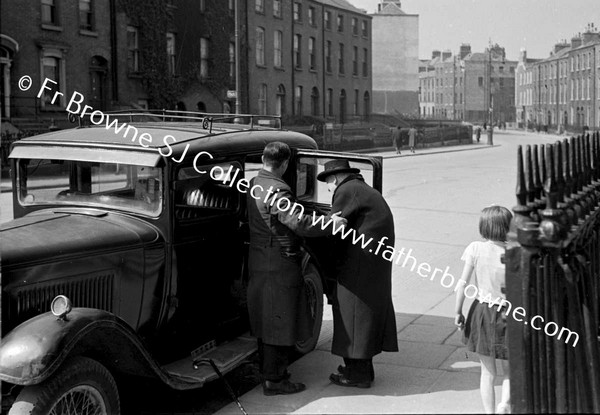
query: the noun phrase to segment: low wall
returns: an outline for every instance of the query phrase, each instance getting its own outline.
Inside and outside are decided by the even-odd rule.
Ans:
[[[350,125],[332,124],[330,129],[324,128],[322,132],[311,126],[287,126],[287,129],[303,133],[314,138],[320,149],[342,151],[363,150],[373,148],[394,147],[391,136],[392,128],[380,125],[360,125],[354,126]],[[471,126],[462,125],[446,126],[441,126],[418,128],[416,147],[420,148],[451,145],[468,144],[472,143],[473,130]],[[402,128],[401,133],[401,139],[403,147],[408,145],[408,128]]]

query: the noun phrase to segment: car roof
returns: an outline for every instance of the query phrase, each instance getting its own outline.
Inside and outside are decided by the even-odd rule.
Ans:
[[[205,151],[214,156],[236,153],[244,153],[262,151],[268,142],[279,141],[284,142],[293,148],[300,148],[317,149],[317,144],[312,138],[304,134],[286,130],[224,123],[220,124],[213,124],[208,128],[203,128],[201,123],[195,122],[134,122],[125,124],[117,134],[114,128],[108,128],[103,124],[99,126],[81,127],[72,129],[56,131],[22,139],[17,142],[21,145],[38,144],[84,147],[85,146],[116,149],[120,148],[129,150],[156,151],[163,148],[163,153],[170,153],[171,157],[176,158],[184,153],[189,144],[189,150],[193,154],[199,151]],[[171,154],[167,146],[173,150]]]

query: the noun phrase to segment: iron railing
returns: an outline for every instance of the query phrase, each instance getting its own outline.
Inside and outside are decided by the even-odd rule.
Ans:
[[[526,146],[524,158],[522,146],[518,147],[516,205],[505,258],[507,299],[514,310],[521,306],[528,317],[519,322],[511,315],[507,318],[511,385],[511,399],[514,413],[543,413],[600,412],[600,349],[599,345],[600,265],[600,134],[596,132],[546,145]]]

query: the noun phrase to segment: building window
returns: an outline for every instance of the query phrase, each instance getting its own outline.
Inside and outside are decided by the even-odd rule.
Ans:
[[[337,31],[339,32],[343,32],[344,30],[344,16],[340,14],[338,14],[337,19]]]
[[[127,58],[128,72],[139,72],[139,52],[138,33],[138,29],[132,26],[127,26],[127,45],[128,51]]]
[[[333,116],[334,113],[333,108],[333,89],[329,88],[327,91],[326,99],[327,111],[327,115],[329,116]]]
[[[256,64],[260,66],[265,66],[265,55],[264,51],[265,41],[265,30],[261,27],[256,27]]]
[[[309,65],[311,70],[315,70],[316,68],[316,40],[314,37],[310,37],[309,40],[308,46],[309,54]]]
[[[354,35],[358,35],[358,19],[356,18],[352,18],[352,34]]]
[[[264,13],[264,0],[255,0],[255,11],[258,13]]]
[[[293,9],[293,18],[295,22],[301,22],[302,18],[302,6],[300,3],[296,2],[294,2]]]
[[[206,38],[200,38],[200,78],[204,80],[208,78],[209,74],[209,40]]]
[[[319,92],[317,88],[313,86],[311,93],[311,115],[315,116],[319,116]]]
[[[363,76],[366,77],[368,76],[368,49],[364,47],[363,52],[362,73]]]
[[[279,18],[281,18],[281,0],[273,0],[273,16]]]
[[[276,100],[276,106],[275,111],[276,115],[282,116],[285,115],[285,97],[286,93],[285,88],[282,84],[280,84],[277,89]]]
[[[501,66],[499,68],[499,73],[504,73],[504,68],[505,67]]]
[[[79,19],[80,29],[85,30],[92,31],[94,27],[93,24],[93,9],[92,0],[79,0]]]
[[[303,90],[302,86],[296,86],[295,91],[295,100],[296,104],[295,109],[296,113],[294,114],[300,116],[303,114],[302,107],[302,98]]]
[[[358,116],[359,114],[359,90],[355,88],[354,93],[353,110],[353,114],[354,116]]]
[[[325,29],[330,30],[331,30],[331,12],[329,11],[325,11],[324,19],[325,21]]]
[[[355,46],[353,48],[353,57],[352,55],[353,63],[353,72],[352,72],[354,76],[358,76],[358,48],[359,47]]]
[[[235,13],[235,0],[229,0],[228,4],[229,6],[229,14],[232,15]]]
[[[338,66],[339,74],[343,74],[345,73],[344,68],[344,45],[345,44],[341,43],[339,45],[339,59]]]
[[[362,36],[364,37],[368,37],[368,25],[367,21],[363,20],[361,23],[362,32]]]
[[[312,26],[316,26],[316,11],[314,7],[309,7],[308,12],[308,20],[310,25]]]
[[[326,71],[328,72],[332,72],[331,55],[331,45],[332,47],[331,41],[327,41],[326,43],[325,52],[325,57]]]
[[[56,84],[48,83],[47,86],[51,89],[45,89],[42,101],[43,108],[57,108],[62,106],[62,97],[58,96],[58,98],[52,103],[56,92],[64,92],[64,80],[62,75],[63,71],[62,65],[63,63],[62,59],[56,56],[44,56],[42,60],[43,72],[44,77],[53,80]]]
[[[294,65],[295,68],[300,68],[301,66],[301,42],[302,36],[299,34],[295,34],[294,37],[293,49]]]
[[[203,13],[206,11],[206,4],[205,0],[199,0],[199,10],[202,14]]]
[[[167,56],[169,68],[169,73],[174,76],[176,68],[175,39],[175,33],[166,33],[167,47]]]
[[[274,34],[274,66],[280,68],[278,67],[282,67],[282,32],[280,31],[275,31]]]
[[[267,85],[262,83],[259,89],[258,103],[258,107],[259,115],[266,115],[267,113]]]
[[[478,77],[478,85],[479,87],[483,87],[483,77]],[[437,80],[436,81],[437,83]]]
[[[230,42],[229,47],[229,73],[230,81],[234,82],[236,72],[235,57],[235,44],[234,42]]]
[[[41,11],[42,23],[54,25],[58,25],[58,18],[57,11],[56,0],[41,0]]]

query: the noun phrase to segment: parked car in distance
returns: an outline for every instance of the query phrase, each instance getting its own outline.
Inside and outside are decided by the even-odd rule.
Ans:
[[[250,336],[246,304],[248,235],[245,196],[239,180],[252,178],[260,171],[263,146],[272,141],[286,142],[294,153],[284,177],[308,212],[328,212],[332,195],[316,178],[324,163],[335,158],[349,158],[352,165],[360,168],[367,182],[382,191],[381,157],[320,151],[311,137],[283,130],[278,117],[161,112],[161,116],[150,112],[107,114],[106,124],[57,131],[16,141],[10,153],[14,213],[15,219],[0,226],[2,273],[0,368],[4,409],[12,414],[83,413],[84,405],[102,414],[119,414],[121,381],[136,376],[156,379],[178,390],[197,388],[218,377],[210,363],[211,359],[223,374],[235,368],[257,349],[255,339]],[[324,246],[331,242],[328,237],[306,240],[303,263],[306,292],[311,303],[313,336],[296,347],[304,354],[315,348],[321,326],[324,296],[331,286],[330,262]]]

